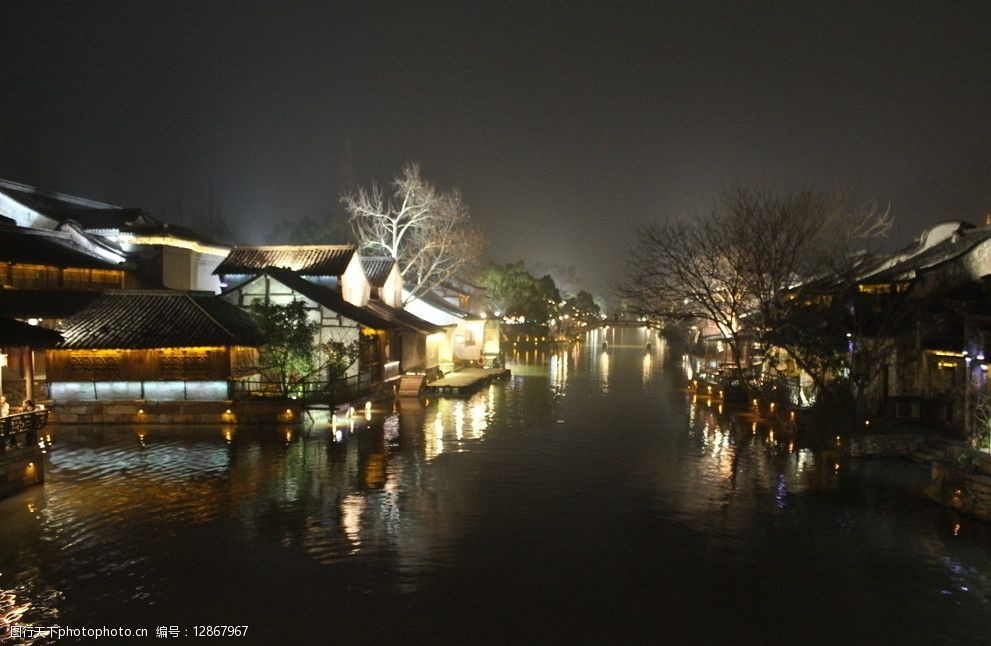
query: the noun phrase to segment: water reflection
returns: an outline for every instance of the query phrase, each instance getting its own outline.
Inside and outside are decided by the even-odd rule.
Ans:
[[[610,361],[609,350],[604,349],[599,353],[598,362],[599,374],[601,386],[601,390],[604,394],[609,392],[609,373]]]
[[[494,635],[507,613],[527,633],[545,629],[549,618],[588,631],[600,630],[603,608],[631,637],[718,639],[724,627],[710,620],[713,606],[739,631],[770,625],[793,632],[835,615],[864,639],[965,641],[985,627],[990,590],[987,528],[925,503],[920,494],[928,474],[905,463],[843,460],[837,448],[810,447],[799,432],[725,410],[713,400],[684,393],[679,375],[653,331],[611,329],[581,347],[511,356],[512,379],[487,386],[470,398],[402,401],[343,416],[322,415],[305,431],[295,427],[101,428],[60,429],[55,435],[48,484],[0,503],[0,621],[95,625],[123,620],[180,622],[277,617],[258,632],[258,640],[307,641],[317,630],[357,641],[380,641],[403,631],[443,641]],[[782,590],[810,601],[783,614],[766,601]],[[880,633],[864,602],[877,611],[904,618]],[[658,607],[673,609],[660,630],[652,619]],[[437,607],[453,608],[438,621]]]

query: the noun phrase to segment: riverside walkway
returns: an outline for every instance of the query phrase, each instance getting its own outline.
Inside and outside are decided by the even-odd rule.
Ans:
[[[463,395],[470,394],[484,385],[494,380],[506,378],[511,375],[510,369],[502,368],[488,368],[470,367],[451,372],[436,380],[426,384],[427,391],[434,394]]]

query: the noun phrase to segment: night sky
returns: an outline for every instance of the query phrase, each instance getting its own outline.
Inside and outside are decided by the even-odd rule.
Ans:
[[[535,269],[574,277],[567,286],[605,292],[621,271],[632,225],[648,218],[688,217],[734,184],[761,184],[784,189],[845,189],[859,199],[891,203],[900,242],[916,236],[922,226],[949,218],[982,221],[991,206],[991,3],[874,4],[804,3],[598,3],[580,9],[576,3],[471,3],[131,2],[25,2],[0,2],[0,177],[188,220],[218,203],[245,241],[260,242],[274,221],[341,214],[338,196],[347,182],[387,181],[406,161],[420,160],[426,177],[444,187],[460,187],[498,262],[522,259]]]

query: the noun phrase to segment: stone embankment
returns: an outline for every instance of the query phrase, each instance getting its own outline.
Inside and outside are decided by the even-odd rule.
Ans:
[[[49,424],[256,424],[300,424],[305,416],[302,404],[296,401],[240,401],[198,402],[192,401],[158,402],[140,401],[87,402],[56,404],[52,409],[49,419]]]
[[[916,433],[881,433],[869,435],[859,435],[851,437],[845,445],[846,453],[852,457],[912,457],[928,442],[928,436]]]
[[[952,453],[945,458],[934,461],[932,465],[932,476],[933,482],[927,490],[928,494],[943,504],[986,520],[991,520],[991,455],[970,451],[965,453],[959,452]]]
[[[926,494],[939,503],[985,520],[991,520],[991,454],[973,451],[960,442],[918,433],[862,435],[850,438],[845,447],[846,453],[852,457],[895,457],[908,458],[931,467],[932,482],[926,489]]]

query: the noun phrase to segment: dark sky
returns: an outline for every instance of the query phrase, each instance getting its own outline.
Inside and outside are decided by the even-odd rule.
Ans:
[[[0,177],[159,213],[206,211],[212,194],[247,241],[260,241],[273,222],[340,213],[338,195],[350,172],[360,184],[387,180],[408,160],[420,160],[426,177],[444,187],[460,187],[490,242],[490,257],[575,272],[578,285],[603,293],[620,272],[631,225],[649,218],[687,217],[733,185],[761,183],[781,189],[846,189],[858,197],[892,204],[900,240],[914,237],[924,225],[946,219],[982,219],[991,207],[991,3],[658,3],[457,3],[161,2],[139,1],[54,3],[0,1]]]

